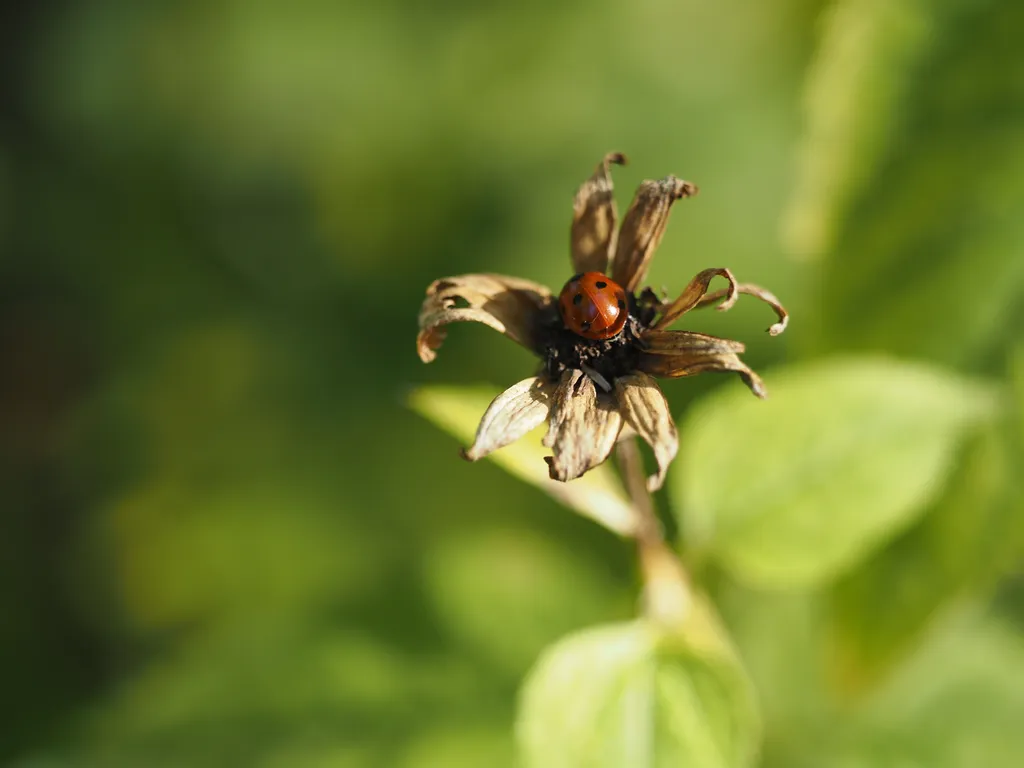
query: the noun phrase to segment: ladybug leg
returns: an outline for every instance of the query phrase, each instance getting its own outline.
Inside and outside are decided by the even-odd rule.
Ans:
[[[612,392],[612,386],[604,376],[594,369],[585,364],[581,363],[580,368],[596,385],[600,387],[606,392]]]

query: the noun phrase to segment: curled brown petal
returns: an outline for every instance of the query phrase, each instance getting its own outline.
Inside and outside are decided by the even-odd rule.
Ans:
[[[658,465],[658,472],[647,479],[647,490],[653,492],[662,486],[668,469],[678,450],[678,435],[666,400],[654,379],[640,371],[618,378],[615,383],[616,395],[625,423],[632,427],[652,448]]]
[[[532,377],[517,383],[496,397],[482,416],[473,445],[461,453],[468,461],[475,461],[517,440],[544,422],[547,417],[555,387],[554,383],[539,377]]]
[[[573,220],[571,228],[571,255],[574,272],[579,273],[594,271],[605,273],[615,243],[617,215],[609,166],[613,163],[623,165],[627,162],[622,153],[608,153],[598,165],[593,175],[580,186],[575,196]]]
[[[549,428],[543,443],[552,449],[553,456],[546,458],[551,479],[569,481],[582,475],[588,470],[600,464],[607,458],[615,444],[623,422],[612,397],[606,393],[599,396],[593,381],[580,370],[567,370],[562,374],[549,415]]]
[[[768,333],[773,336],[781,334],[787,328],[789,314],[772,292],[754,284],[746,283],[741,283],[736,286],[737,293],[754,296],[772,307],[778,317],[778,321],[767,329]],[[702,308],[711,304],[728,295],[729,289],[723,289],[704,295],[694,308]]]
[[[702,333],[665,330],[647,330],[642,336],[646,352],[651,354],[672,355],[683,353],[695,353],[704,352],[715,354],[726,352],[741,353],[745,350],[745,345],[741,342],[717,337]]]
[[[729,285],[725,290],[726,300],[716,308],[720,311],[724,311],[732,307],[737,298],[738,285],[731,272],[725,268],[712,268],[704,270],[696,275],[687,286],[678,298],[665,308],[661,317],[653,326],[656,330],[665,328],[681,316],[698,306],[707,293],[709,284],[714,277],[721,276],[728,280]]]
[[[611,275],[612,279],[631,293],[635,293],[646,274],[649,263],[663,235],[668,219],[671,206],[678,199],[695,195],[699,189],[693,184],[671,175],[659,181],[647,180],[641,183],[625,216],[619,235]]]
[[[764,399],[768,394],[759,376],[741,361],[737,354],[737,342],[696,333],[677,331],[677,337],[671,344],[675,351],[660,353],[649,350],[642,353],[638,365],[639,369],[654,376],[665,378],[676,378],[694,375],[708,371],[720,371],[737,372],[755,395]],[[667,341],[663,348],[670,348]]]
[[[444,341],[446,330],[443,326],[456,322],[480,322],[508,336],[523,346],[535,352],[539,352],[538,327],[541,315],[553,300],[550,291],[545,287],[532,281],[492,274],[470,274],[438,280],[430,285],[419,315],[419,333],[417,339],[417,351],[422,361],[428,363],[436,359],[436,351]]]

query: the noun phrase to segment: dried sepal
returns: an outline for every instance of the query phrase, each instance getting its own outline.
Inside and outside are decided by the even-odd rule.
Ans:
[[[647,490],[651,492],[658,490],[663,484],[668,468],[678,451],[678,434],[667,401],[653,378],[641,372],[618,378],[615,383],[616,396],[625,422],[652,447],[658,466],[658,472],[647,479]]]
[[[584,372],[573,369],[562,374],[549,415],[549,428],[543,444],[552,449],[553,456],[545,457],[551,479],[567,481],[583,475],[586,471],[600,464],[607,458],[615,444],[622,425],[622,419],[610,395],[598,395],[594,382]]]
[[[789,315],[778,299],[768,290],[754,284],[746,283],[736,284],[736,293],[753,296],[768,304],[776,313],[778,321],[767,329],[768,333],[774,337],[780,334],[787,328]],[[702,308],[710,305],[728,295],[730,290],[726,288],[707,294],[700,299],[694,309]]]
[[[694,375],[709,371],[724,371],[737,373],[756,396],[765,398],[767,393],[759,376],[740,360],[737,353],[743,347],[737,342],[697,333],[677,331],[675,340],[665,343],[659,348],[651,348],[640,355],[638,368],[651,375],[664,378],[676,378]]]
[[[738,284],[730,271],[725,268],[710,268],[702,271],[695,276],[676,300],[664,307],[660,318],[654,325],[654,329],[664,329],[680,317],[698,306],[708,293],[708,288],[713,278],[717,276],[723,277],[730,283],[724,292],[725,300],[715,308],[720,311],[725,311],[732,307],[738,296]]]
[[[698,190],[694,184],[671,176],[659,181],[647,180],[641,183],[627,212],[620,230],[613,264],[611,278],[630,293],[635,293],[646,274],[650,260],[662,238],[668,219],[671,206],[678,199],[695,195]]]
[[[517,383],[496,397],[487,408],[480,421],[473,445],[461,453],[468,461],[475,461],[521,438],[546,420],[555,388],[553,383],[541,377],[532,377]]]
[[[419,333],[417,339],[417,349],[420,359],[426,363],[433,361],[446,335],[445,325],[456,322],[480,322],[506,335],[523,346],[535,352],[539,350],[538,319],[542,312],[553,300],[550,292],[545,286],[527,280],[491,274],[470,274],[437,280],[430,285],[419,315]]]
[[[624,165],[627,159],[620,153],[608,153],[598,165],[593,175],[581,185],[575,196],[573,219],[571,227],[571,254],[574,273],[595,271],[605,273],[615,245],[616,235],[617,213],[613,193],[613,185],[609,167],[612,163]]]

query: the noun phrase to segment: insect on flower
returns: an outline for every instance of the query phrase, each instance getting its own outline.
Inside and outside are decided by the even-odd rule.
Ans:
[[[593,340],[603,340],[613,338],[623,331],[628,315],[627,297],[623,288],[599,272],[588,272],[571,277],[559,295],[559,311],[566,328],[585,338]]]
[[[736,372],[757,397],[767,395],[761,379],[739,359],[744,344],[700,333],[667,329],[688,311],[717,303],[717,310],[728,310],[742,293],[752,295],[772,306],[778,320],[767,331],[776,336],[787,327],[788,314],[772,293],[752,284],[738,283],[727,268],[707,268],[696,275],[674,302],[661,301],[650,288],[637,292],[663,234],[674,201],[697,194],[695,185],[672,176],[641,183],[619,229],[609,165],[626,163],[623,154],[608,154],[576,194],[571,232],[571,258],[574,274],[556,298],[546,287],[528,280],[492,274],[471,274],[437,280],[429,288],[419,316],[418,353],[423,362],[433,361],[451,322],[481,321],[535,353],[542,363],[537,374],[518,382],[496,398],[484,413],[472,446],[462,452],[472,462],[514,441],[547,420],[548,430],[543,442],[553,453],[546,459],[552,479],[571,481],[606,459],[619,439],[637,434],[652,446],[659,470],[647,480],[650,490],[659,488],[678,449],[678,434],[666,401],[653,377],[677,378],[709,371]],[[727,287],[710,293],[709,284],[716,276],[726,279]]]

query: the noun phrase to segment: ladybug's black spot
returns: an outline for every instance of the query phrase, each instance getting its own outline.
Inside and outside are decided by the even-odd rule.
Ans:
[[[607,282],[603,281],[597,281],[595,284],[597,289],[603,289],[607,287]]]
[[[586,331],[590,329],[591,325],[591,321],[583,321],[581,324],[581,330]]]
[[[582,294],[578,293],[574,296],[572,301],[574,305],[579,306],[582,302],[583,298]]]
[[[620,311],[625,310],[626,308],[626,304],[624,299],[620,298],[618,301],[618,307]]]

